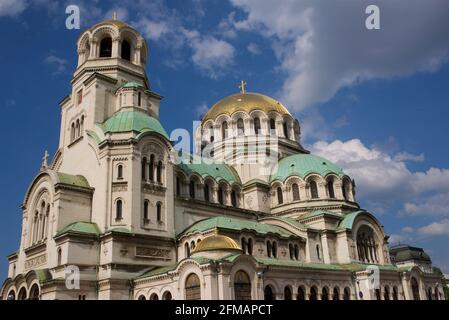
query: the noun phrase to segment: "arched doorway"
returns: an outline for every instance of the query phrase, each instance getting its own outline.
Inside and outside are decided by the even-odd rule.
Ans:
[[[271,287],[271,285],[270,287],[269,285],[265,287],[264,292],[264,300],[270,301],[275,300],[275,295],[274,297],[273,291]]]
[[[305,300],[305,289],[303,287],[299,287],[298,289],[297,296],[297,300]]]
[[[286,286],[284,289],[284,300],[292,300],[292,292],[289,286]]]
[[[310,296],[309,300],[317,300],[318,295],[318,291],[316,287],[314,285],[312,288],[311,286],[310,292]]]
[[[420,300],[419,286],[417,281],[416,278],[412,277],[411,280],[411,286],[413,298],[415,300]]]
[[[201,293],[200,280],[198,276],[196,274],[192,273],[187,278],[185,284],[185,294],[186,300],[201,300]]]
[[[340,295],[338,287],[334,287],[333,292],[333,294],[332,299],[334,300],[338,300],[340,299],[339,295]]]
[[[171,292],[167,291],[163,294],[162,299],[165,300],[172,300],[172,296]]]
[[[24,287],[22,287],[19,291],[17,299],[20,300],[25,300],[27,299],[27,295],[26,288]]]
[[[12,290],[8,293],[7,298],[7,300],[14,300],[16,299],[16,295],[14,290]]]
[[[30,290],[29,299],[32,300],[39,300],[39,295],[40,293],[39,286],[35,283],[31,288]]]
[[[350,300],[350,289],[347,287],[345,287],[344,291],[343,300]]]
[[[327,287],[323,287],[322,291],[321,300],[329,300],[329,291]]]
[[[240,270],[235,274],[234,279],[234,294],[235,300],[251,300],[251,282],[249,277],[247,273],[243,271]]]

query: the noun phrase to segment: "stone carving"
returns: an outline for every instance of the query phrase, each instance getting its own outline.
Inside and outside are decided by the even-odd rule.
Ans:
[[[34,258],[29,259],[25,261],[25,269],[35,268],[44,264],[47,262],[47,258],[46,254],[43,254]]]
[[[170,260],[170,251],[169,249],[165,249],[148,247],[136,247],[135,255],[138,257],[152,258],[159,259]]]

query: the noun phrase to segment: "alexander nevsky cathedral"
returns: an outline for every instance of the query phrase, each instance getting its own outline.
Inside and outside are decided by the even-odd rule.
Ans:
[[[194,135],[195,150],[191,153],[177,149],[159,120],[160,111],[165,112],[161,96],[152,91],[145,69],[148,53],[147,43],[137,31],[116,18],[98,23],[82,33],[77,43],[78,63],[71,82],[72,90],[60,103],[61,121],[58,150],[50,160],[45,154],[40,170],[31,182],[22,202],[22,230],[19,250],[8,256],[9,270],[1,290],[1,298],[11,300],[38,299],[98,299],[171,300],[195,299],[286,300],[395,300],[444,299],[441,278],[433,272],[430,258],[422,249],[405,245],[390,248],[382,224],[372,213],[360,208],[355,197],[355,182],[337,165],[306,150],[300,143],[300,124],[282,103],[261,93],[247,92],[243,81],[238,93],[225,97],[212,106],[203,117]]]

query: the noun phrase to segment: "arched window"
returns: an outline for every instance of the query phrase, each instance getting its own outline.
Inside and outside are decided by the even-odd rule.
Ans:
[[[323,287],[322,289],[321,300],[325,300],[325,301],[329,300],[329,292],[327,288],[328,287]]]
[[[329,179],[327,182],[327,186],[329,198],[334,199],[335,197],[334,187],[334,183],[332,179]]]
[[[250,255],[252,255],[253,251],[253,242],[252,238],[250,238],[248,239],[247,248],[247,253]]]
[[[318,295],[318,291],[316,287],[314,286],[312,286],[310,290],[310,293],[309,300],[317,300]]]
[[[147,158],[145,157],[143,157],[141,165],[141,172],[142,180],[145,181],[146,181],[147,178],[146,173],[146,168]]]
[[[100,43],[100,57],[111,57],[112,53],[112,39],[109,37],[105,37],[107,38],[102,39]]]
[[[385,286],[384,291],[384,300],[390,300],[390,291],[388,286]]]
[[[291,244],[289,244],[289,249],[290,259],[293,260],[294,258],[294,252],[293,245]]]
[[[149,179],[150,181],[154,181],[154,156],[153,153],[150,157],[149,168]]]
[[[158,183],[162,183],[162,161],[159,161],[157,167],[156,172],[157,170],[157,181]]]
[[[39,300],[39,296],[40,292],[39,287],[36,283],[31,287],[29,297],[30,300]]]
[[[292,191],[293,201],[299,201],[300,199],[300,193],[298,184],[294,183],[293,185],[292,183]]]
[[[75,125],[73,122],[71,125],[71,141],[74,141],[75,139]]]
[[[22,287],[19,291],[18,296],[18,300],[26,300],[27,298],[27,292],[25,287]]]
[[[298,245],[295,244],[294,247],[294,256],[295,260],[299,260],[299,249]]]
[[[247,248],[247,242],[245,238],[242,238],[241,241],[241,247],[244,254],[246,254]]]
[[[172,296],[171,292],[167,291],[163,294],[162,299],[165,300],[172,300]]]
[[[189,189],[189,194],[191,199],[195,199],[195,182],[194,180],[190,180]]]
[[[277,256],[277,243],[278,242],[274,241],[272,243],[272,254],[273,258],[276,258]]]
[[[270,287],[269,285],[265,287],[264,292],[264,300],[270,301],[275,300],[275,295],[274,297],[273,291],[271,287],[271,285]]]
[[[179,176],[177,176],[176,179],[176,195],[179,196],[181,195],[181,182]]]
[[[81,116],[80,129],[81,135],[83,135],[84,129],[84,115]]]
[[[284,122],[283,125],[283,129],[284,137],[288,139],[289,137],[288,126],[286,122]]]
[[[122,59],[130,61],[131,59],[131,48],[130,44],[127,40],[123,40],[121,46],[121,55]]]
[[[320,253],[320,247],[318,243],[316,246],[316,252],[318,261],[319,260],[321,260]]]
[[[46,210],[44,214],[43,215],[43,220],[42,233],[41,237],[42,239],[46,239],[47,237],[47,227],[50,211],[50,204],[47,204]]]
[[[7,300],[14,300],[16,299],[16,295],[14,290],[12,290],[8,293]]]
[[[219,187],[218,190],[218,201],[220,205],[224,205],[224,191],[222,187]]]
[[[393,288],[393,300],[398,300],[398,289],[395,285]]]
[[[76,132],[75,133],[76,138],[80,137],[80,123],[79,118],[76,122],[75,129]]]
[[[123,218],[123,214],[122,209],[123,211],[122,205],[123,207],[122,200],[117,200],[116,203],[116,220],[121,220]]]
[[[222,124],[221,133],[222,131],[222,138],[223,140],[227,138],[228,136],[228,131],[227,133],[228,127],[228,125],[226,121],[225,120]]]
[[[158,202],[156,205],[156,209],[157,213],[156,211],[157,220],[158,222],[162,222],[162,206],[161,202]]]
[[[190,250],[189,243],[185,243],[184,247],[185,249],[185,256],[188,257],[190,256]]]
[[[270,120],[270,134],[272,135],[276,135],[276,123],[274,119],[272,117]]]
[[[137,104],[140,108],[141,104],[141,92],[138,92],[138,100]]]
[[[283,198],[282,189],[283,188],[279,187],[277,189],[277,194],[278,204],[283,204]]]
[[[419,286],[417,281],[416,278],[412,277],[411,280],[411,285],[413,297],[414,300],[420,300]]]
[[[210,202],[210,187],[208,183],[205,183],[204,186],[204,198],[206,202]]]
[[[333,292],[332,300],[338,300],[340,299],[339,295],[339,291],[338,287],[334,287]]]
[[[57,264],[59,267],[62,263],[62,250],[63,249],[59,248],[57,250]]]
[[[255,119],[254,117],[254,131],[257,136],[260,132],[261,128],[260,120],[257,116]]]
[[[238,206],[237,195],[235,190],[232,190],[231,193],[231,203],[233,207],[237,207]]]
[[[144,222],[147,222],[149,219],[149,202],[148,200],[144,200],[144,204],[143,215]]]
[[[272,254],[272,248],[271,241],[267,241],[266,245],[267,249],[267,256],[270,258]]]
[[[299,288],[298,286],[297,299],[298,300],[305,300],[305,291],[303,287],[301,285]]]
[[[32,241],[33,245],[38,240],[38,236],[39,218],[39,213],[36,209],[36,211],[34,215],[33,226]]]
[[[153,301],[159,300],[159,298],[157,294],[155,293],[153,293],[152,295],[151,293],[150,300],[155,300]]]
[[[381,300],[381,293],[380,289],[375,289],[376,300]]]
[[[185,296],[186,300],[201,300],[201,293],[200,280],[196,274],[192,273],[187,278],[185,284]]]
[[[289,286],[286,286],[284,289],[284,300],[292,300],[292,294],[291,290]]]
[[[138,298],[138,300],[146,300],[145,296],[144,295],[140,295]]]
[[[244,122],[242,118],[239,118],[237,121],[237,129],[238,135],[244,135],[245,131],[244,126]]]
[[[235,274],[234,279],[234,296],[235,300],[251,300],[252,296],[251,295],[251,282],[249,277],[247,273],[243,271],[240,270]]]
[[[438,287],[436,287],[435,290],[435,300],[440,300]]]
[[[347,287],[344,288],[343,300],[350,300],[350,289]]]
[[[319,198],[318,191],[318,189],[316,181],[312,180],[311,182],[310,180],[310,189],[311,197],[312,199],[316,199]]]
[[[117,179],[123,179],[123,167],[122,165],[118,165],[117,168]]]

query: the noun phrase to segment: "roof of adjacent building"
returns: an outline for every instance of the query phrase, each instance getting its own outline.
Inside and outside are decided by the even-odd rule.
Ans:
[[[242,93],[236,94],[223,98],[209,109],[202,119],[204,121],[211,119],[216,119],[220,115],[225,114],[229,116],[238,111],[244,111],[248,113],[255,110],[260,110],[266,113],[273,111],[280,113],[282,115],[291,115],[285,106],[284,106],[278,101],[268,96],[258,93],[249,92],[247,93]]]
[[[432,262],[429,256],[422,248],[409,246],[410,245],[399,245],[390,247],[390,255],[394,261],[394,263],[409,261],[415,261]]]
[[[211,177],[218,182],[224,180],[231,184],[235,182],[240,183],[240,178],[235,169],[230,166],[226,164],[220,163],[213,163],[211,164],[205,163],[198,157],[199,161],[182,162],[176,166],[189,176],[193,173],[196,173],[202,177],[202,178]]]
[[[96,223],[86,222],[75,222],[70,224],[69,224],[57,232],[56,236],[62,235],[63,234],[70,233],[92,235],[100,235],[100,230],[97,225]]]
[[[324,177],[328,174],[332,173],[342,177],[344,174],[343,170],[335,164],[324,158],[316,155],[308,154],[295,154],[282,159],[281,159],[272,174],[270,180],[271,181],[279,180],[284,181],[291,176],[297,176],[304,178],[308,175],[314,173]]]
[[[163,136],[167,139],[169,139],[168,135],[165,130],[157,119],[143,112],[135,110],[129,111],[122,111],[117,112],[111,117],[104,122],[101,126],[104,133],[109,133],[128,132],[132,131],[140,133],[146,132],[148,131],[155,132]]]
[[[227,230],[240,231],[244,231],[244,230],[256,232],[258,234],[263,235],[272,234],[277,235],[280,237],[288,238],[296,235],[281,227],[267,224],[263,224],[256,221],[245,220],[236,218],[226,217],[214,217],[198,221],[185,230],[179,235],[187,235],[193,233],[200,232],[204,232],[215,228]]]
[[[90,188],[89,184],[87,180],[84,176],[80,175],[75,175],[59,172],[57,172],[59,183],[80,187],[86,188]]]

